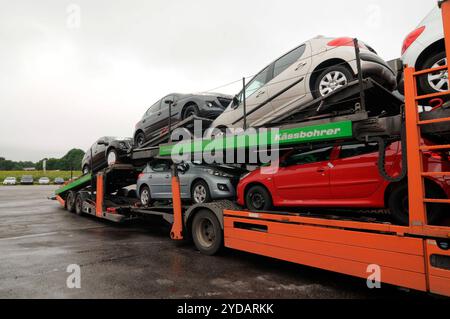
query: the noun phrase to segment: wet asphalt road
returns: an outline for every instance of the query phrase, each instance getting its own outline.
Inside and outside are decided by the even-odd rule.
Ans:
[[[79,217],[63,210],[56,201],[47,200],[54,186],[17,186],[13,187],[0,187],[0,298],[422,298],[429,298],[425,294],[400,290],[384,284],[381,289],[369,290],[364,280],[280,261],[230,250],[226,250],[218,256],[211,257],[200,255],[190,243],[175,243],[169,239],[169,228],[161,222],[134,223],[127,225],[117,225],[90,217]],[[81,289],[69,289],[66,285],[68,274],[66,270],[69,264],[78,264],[81,268]]]

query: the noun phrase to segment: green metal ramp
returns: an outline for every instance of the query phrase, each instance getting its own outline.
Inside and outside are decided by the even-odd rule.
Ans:
[[[55,191],[55,195],[62,196],[67,192],[73,190],[71,191],[76,191],[85,187],[89,185],[91,182],[92,175],[91,174],[87,174],[66,185],[60,188]]]

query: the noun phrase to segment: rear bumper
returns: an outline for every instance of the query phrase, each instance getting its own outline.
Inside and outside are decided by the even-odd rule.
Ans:
[[[377,82],[382,85],[386,88],[392,91],[396,89],[397,85],[397,80],[396,75],[394,72],[382,59],[376,58],[370,55],[361,54],[361,65],[363,77],[369,77],[373,79]]]

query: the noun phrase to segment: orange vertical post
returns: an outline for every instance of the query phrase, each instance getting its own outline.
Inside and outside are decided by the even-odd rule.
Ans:
[[[103,208],[104,188],[104,182],[103,173],[98,173],[96,179],[96,216],[98,217],[102,217],[103,212]]]
[[[441,3],[441,9],[443,21],[443,25],[445,41],[445,45],[447,54],[447,66],[449,72],[450,70],[450,69],[448,61],[448,52],[450,52],[450,0],[446,0]]]
[[[426,224],[426,208],[423,200],[425,196],[424,183],[422,177],[422,157],[420,149],[420,145],[421,141],[418,123],[419,120],[418,107],[416,99],[417,93],[417,89],[416,80],[414,76],[415,68],[408,67],[404,69],[405,100],[407,151],[408,177],[409,201],[409,209],[410,227],[420,227]]]
[[[182,210],[181,200],[180,187],[180,183],[179,178],[176,173],[176,168],[174,168],[172,176],[172,195],[173,205],[174,223],[173,223],[170,235],[172,239],[177,240],[182,240],[183,238],[182,229],[183,231]]]

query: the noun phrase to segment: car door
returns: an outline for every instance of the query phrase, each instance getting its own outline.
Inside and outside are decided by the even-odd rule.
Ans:
[[[171,178],[170,163],[164,160],[156,160],[150,164],[151,171],[149,175],[151,192],[152,197],[156,199],[167,199],[172,198],[171,182]]]
[[[155,129],[158,130],[164,129],[166,133],[168,128],[169,110],[169,104],[166,102],[170,100],[174,102],[174,95],[168,95],[161,100],[160,115],[158,116],[158,120],[155,126]],[[175,125],[176,123],[174,119],[176,114],[172,114],[172,121],[171,125]],[[174,107],[172,105],[172,112],[174,111]]]
[[[102,144],[99,144],[100,141],[105,141],[106,143],[106,138],[101,138],[92,146],[93,166],[95,168],[99,168],[103,166],[105,162],[105,158],[106,146]]]
[[[247,122],[249,124],[266,113],[272,110],[270,103],[267,104],[256,111],[252,111],[262,103],[267,100],[268,96],[267,92],[264,86],[270,79],[272,66],[270,65],[257,74],[246,86],[245,92],[246,100]],[[221,125],[238,126],[243,122],[244,113],[243,104],[243,95],[242,91],[237,97],[239,101],[237,105],[232,105],[230,109],[225,111],[218,119]]]
[[[300,204],[304,201],[311,201],[315,200],[326,199],[330,197],[330,173],[331,165],[330,163],[333,146],[306,150],[295,151],[290,154],[281,162],[281,166],[273,178],[275,189],[282,203],[289,204]]]
[[[302,81],[276,98],[271,103],[274,110],[291,101],[305,96],[307,91],[308,86],[306,82],[307,75],[311,67],[311,49],[308,43],[301,45],[283,56],[274,62],[273,73],[273,78],[267,85],[267,92],[269,98],[277,94],[281,91],[302,78]]]
[[[144,130],[144,135],[145,133],[147,139],[149,139],[155,135],[155,132],[157,125],[158,120],[160,120],[161,110],[161,100],[159,100],[159,101],[155,103],[149,108],[144,117],[142,121],[142,123]]]
[[[334,167],[331,171],[330,176],[331,194],[333,199],[351,199],[356,198],[361,199],[369,197],[375,193],[382,184],[386,182],[379,172],[378,167],[378,161],[379,155],[377,143],[357,143],[353,144],[340,146],[338,158],[333,163]],[[398,143],[393,143],[386,148],[386,169],[392,166],[397,157],[398,149]]]

